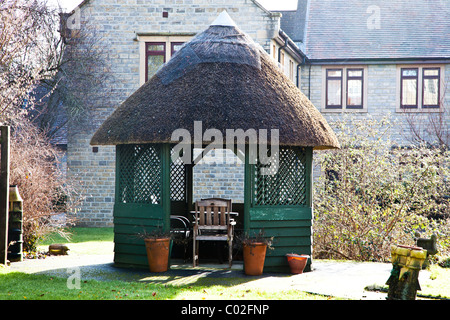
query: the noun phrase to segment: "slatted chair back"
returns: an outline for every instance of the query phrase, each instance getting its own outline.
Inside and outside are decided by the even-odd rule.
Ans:
[[[219,198],[204,198],[206,199],[201,199],[201,201],[211,201],[213,203],[222,203],[224,200],[227,204],[227,212],[231,212],[232,210],[232,201],[231,199]]]
[[[218,229],[223,229],[221,228],[226,229],[229,224],[229,213],[230,211],[229,204],[226,200],[222,200],[216,199],[210,200],[206,200],[196,201],[195,205],[195,209],[196,219],[199,228],[211,226],[219,227]]]

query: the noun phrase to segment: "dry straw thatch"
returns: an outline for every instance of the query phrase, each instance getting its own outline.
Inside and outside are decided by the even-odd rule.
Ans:
[[[102,125],[94,135],[91,141],[92,145],[142,144],[147,143],[170,143],[173,131],[180,128],[187,129],[194,138],[194,121],[202,121],[203,130],[217,128],[226,137],[226,129],[257,129],[279,129],[279,144],[284,145],[311,147],[316,149],[339,148],[339,144],[335,135],[321,114],[307,98],[280,70],[269,55],[234,25],[213,25],[183,46],[171,60],[154,76],[126,100]]]

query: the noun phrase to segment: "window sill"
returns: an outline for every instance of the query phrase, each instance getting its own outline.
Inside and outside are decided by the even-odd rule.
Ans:
[[[396,109],[396,113],[440,113],[444,111],[442,107],[440,108],[401,108],[397,107]]]
[[[347,108],[341,109],[343,108],[323,108],[322,106],[321,112],[324,113],[368,113],[367,108],[359,109]]]

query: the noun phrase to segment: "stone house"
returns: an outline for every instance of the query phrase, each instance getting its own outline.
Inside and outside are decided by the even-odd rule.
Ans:
[[[368,117],[381,118],[389,114],[396,122],[394,129],[395,142],[402,145],[410,143],[413,137],[411,123],[417,123],[423,134],[434,135],[427,124],[431,117],[442,117],[444,130],[450,128],[449,96],[447,89],[450,82],[450,2],[445,0],[427,1],[387,0],[354,0],[344,1],[322,0],[298,0],[297,10],[276,12],[269,12],[255,0],[222,1],[218,0],[84,0],[69,16],[73,29],[93,27],[101,36],[106,45],[112,80],[105,85],[104,98],[91,106],[90,124],[85,130],[73,125],[68,130],[67,157],[68,177],[77,180],[87,198],[78,215],[79,225],[98,226],[112,226],[112,216],[115,174],[115,149],[111,147],[88,145],[92,135],[100,125],[122,102],[151,77],[162,64],[168,61],[178,47],[199,32],[205,30],[221,11],[226,10],[239,27],[248,34],[268,52],[290,78],[323,114],[328,121],[350,115],[360,120]],[[237,158],[232,165],[217,163],[217,158],[210,154],[203,165],[197,165],[194,174],[194,198],[205,196],[231,197],[235,202],[243,202],[243,174],[242,165]],[[230,151],[226,157],[235,157]]]

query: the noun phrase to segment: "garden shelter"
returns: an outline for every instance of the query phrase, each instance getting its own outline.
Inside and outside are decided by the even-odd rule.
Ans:
[[[187,218],[195,200],[192,196],[192,169],[194,165],[191,161],[173,161],[171,156],[179,140],[173,141],[172,133],[178,129],[183,129],[190,133],[190,140],[182,143],[197,143],[194,123],[201,123],[203,129],[213,129],[222,134],[224,141],[228,130],[278,130],[277,169],[269,174],[261,174],[263,168],[272,168],[258,159],[251,162],[251,147],[268,142],[269,155],[275,145],[258,135],[257,141],[246,139],[244,148],[239,149],[235,146],[233,150],[245,162],[244,203],[240,214],[243,230],[250,233],[263,229],[267,236],[274,237],[273,250],[268,251],[264,271],[284,271],[288,269],[285,253],[311,254],[312,238],[312,158],[314,149],[340,148],[336,136],[318,110],[284,74],[270,56],[247,35],[238,28],[226,12],[222,12],[212,25],[189,41],[150,79],[117,108],[92,137],[91,145],[116,145],[116,180],[114,218],[115,264],[123,266],[148,266],[144,242],[133,235],[160,227],[170,230],[170,215],[183,215]],[[201,132],[202,147],[210,143]]]

